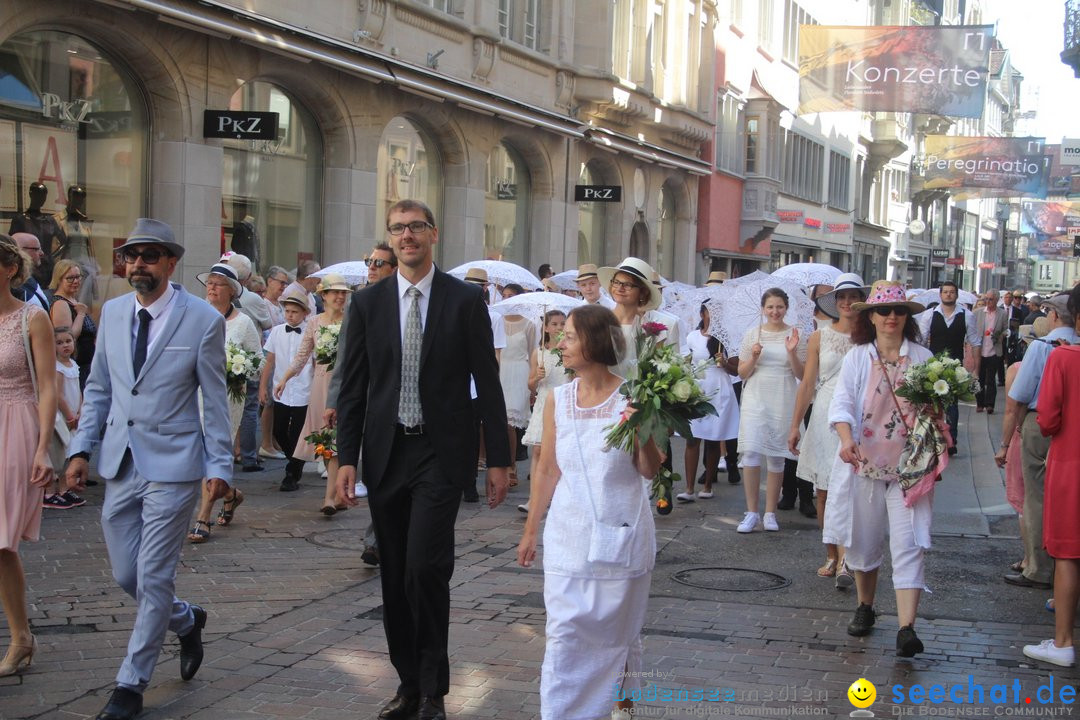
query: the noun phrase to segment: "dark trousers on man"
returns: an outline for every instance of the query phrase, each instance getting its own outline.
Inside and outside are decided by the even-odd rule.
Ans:
[[[996,403],[997,389],[997,377],[998,369],[1002,364],[1002,358],[996,355],[982,357],[979,368],[979,381],[981,389],[976,398],[977,407],[993,411]]]
[[[945,415],[946,420],[954,446],[958,446],[958,418],[959,414],[958,409],[958,403],[954,403],[945,409]]]
[[[291,479],[298,480],[303,470],[304,461],[294,457],[295,449],[298,443],[307,412],[307,406],[291,406],[275,401],[273,417],[273,435],[275,441],[287,457],[286,470],[286,477]]]
[[[738,438],[737,437],[725,440],[726,453],[725,458],[725,462],[729,483],[734,484],[741,482],[741,476],[738,464]],[[736,399],[737,404],[741,404],[741,398],[742,382],[732,384],[733,389]]]
[[[400,676],[399,693],[406,696],[441,697],[449,692],[448,632],[450,608],[449,584],[454,568],[454,528],[463,490],[442,472],[428,435],[406,435],[399,425],[384,476],[369,479],[369,502],[380,554],[380,575],[383,598],[383,620],[391,662]]]

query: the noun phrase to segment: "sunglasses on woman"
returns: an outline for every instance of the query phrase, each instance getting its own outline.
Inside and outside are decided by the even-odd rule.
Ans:
[[[909,315],[910,309],[906,306],[892,306],[888,307],[882,307],[874,308],[874,312],[879,316],[886,317],[894,313],[899,317],[905,317]]]

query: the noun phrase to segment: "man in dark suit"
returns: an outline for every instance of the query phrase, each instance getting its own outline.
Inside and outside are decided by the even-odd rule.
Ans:
[[[339,364],[342,379],[338,403],[339,499],[355,506],[356,464],[363,448],[363,469],[380,555],[384,626],[392,662],[401,680],[396,694],[377,716],[383,719],[445,720],[443,698],[449,691],[448,641],[450,581],[454,564],[454,527],[463,489],[473,483],[478,453],[477,413],[482,424],[488,461],[487,492],[492,509],[506,497],[511,456],[506,428],[506,416],[487,309],[479,289],[451,277],[434,267],[431,251],[439,236],[431,210],[420,201],[402,200],[387,211],[389,240],[398,261],[398,273],[353,296],[348,312],[347,355]],[[470,397],[470,376],[475,378],[478,397],[475,407]]]

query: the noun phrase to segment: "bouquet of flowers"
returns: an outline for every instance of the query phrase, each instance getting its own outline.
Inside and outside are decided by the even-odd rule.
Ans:
[[[661,323],[644,323],[636,340],[637,354],[636,373],[620,387],[620,391],[629,401],[627,409],[617,423],[610,428],[606,438],[607,447],[632,452],[635,437],[646,443],[650,438],[665,452],[669,449],[669,436],[673,430],[685,437],[690,436],[690,421],[716,412],[697,381],[704,374],[704,364],[695,366],[682,356],[675,345],[661,344],[661,336],[668,328]],[[653,481],[653,494],[669,503],[672,475],[661,472]]]
[[[559,346],[564,338],[566,333],[561,331],[555,336],[555,342],[554,346],[550,351],[556,356],[556,367],[564,367],[563,360],[562,350]],[[571,378],[574,376],[574,371],[568,369],[563,371]]]
[[[336,323],[331,325],[321,326],[317,329],[314,352],[317,364],[326,365],[328,371],[332,371],[336,362],[341,325]]]
[[[229,399],[235,402],[242,402],[245,396],[248,380],[257,377],[264,357],[259,353],[246,350],[232,343],[226,343],[226,377],[227,391]]]
[[[307,442],[315,447],[315,454],[325,460],[331,459],[337,455],[336,440],[336,428],[324,427],[312,432],[303,438]]]
[[[911,367],[905,372],[902,385],[896,390],[896,394],[909,400],[913,405],[931,408],[936,413],[940,413],[953,404],[961,400],[971,402],[980,388],[977,380],[974,375],[964,368],[961,361],[950,357],[942,353],[925,362]]]

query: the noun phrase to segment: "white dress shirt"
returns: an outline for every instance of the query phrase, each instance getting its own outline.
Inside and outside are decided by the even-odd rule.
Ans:
[[[302,321],[298,327],[302,332],[289,332],[286,324],[276,325],[270,331],[269,336],[263,348],[266,352],[274,354],[274,365],[271,389],[281,381],[296,355],[301,344],[306,321]],[[276,401],[292,408],[309,405],[310,387],[313,375],[313,364],[309,362],[303,365],[302,369],[287,382],[280,397]]]
[[[406,294],[408,289],[413,286],[400,272],[395,274],[399,298],[399,316],[401,340],[404,344],[405,330],[408,313],[411,307],[412,299]],[[433,264],[428,273],[414,286],[421,292],[418,299],[421,327],[422,331],[426,326],[426,317],[429,305],[431,290],[435,269]]]
[[[132,339],[133,350],[137,341],[139,324],[139,311],[145,309],[151,314],[151,320],[148,331],[147,354],[148,357],[162,331],[175,304],[176,292],[172,283],[168,283],[165,292],[149,306],[144,307],[138,300],[138,296],[136,293],[133,312]]]
[[[982,339],[979,335],[974,314],[966,308],[957,304],[952,315],[945,315],[941,304],[916,315],[916,319],[924,346],[929,346],[932,324],[935,313],[941,314],[947,327],[951,328],[952,324],[962,313],[965,319],[965,342],[974,347],[981,347]]]

